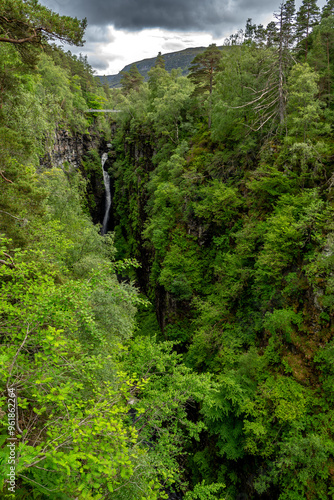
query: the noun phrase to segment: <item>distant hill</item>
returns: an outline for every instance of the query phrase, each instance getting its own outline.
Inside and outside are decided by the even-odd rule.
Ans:
[[[180,51],[163,54],[165,61],[165,69],[169,72],[173,69],[181,68],[184,75],[188,73],[189,67],[196,55],[204,51],[207,47],[198,47],[196,48],[190,48]],[[122,71],[128,71],[134,63],[143,77],[147,80],[148,78],[147,72],[155,65],[156,57],[152,58],[146,59],[129,64],[124,67]],[[120,81],[122,76],[120,71],[117,75],[98,76],[103,83],[106,77],[110,87],[121,87]],[[217,47],[221,49],[223,47]]]

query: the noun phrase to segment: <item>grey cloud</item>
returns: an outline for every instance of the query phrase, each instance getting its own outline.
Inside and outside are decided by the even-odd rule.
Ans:
[[[109,42],[109,43],[114,41],[115,37],[111,36],[110,34],[107,26],[88,25],[87,29],[86,30],[86,37],[89,41],[91,43],[104,43]]]
[[[172,42],[167,42],[163,44],[163,50],[169,52],[167,51],[172,52],[182,50],[184,47],[183,43],[175,42],[170,41]]]
[[[277,10],[280,1],[278,0],[235,0],[108,0],[51,0],[41,0],[41,2],[54,10],[66,15],[71,15],[79,18],[86,17],[89,25],[101,26],[112,25],[117,29],[136,31],[148,28],[160,28],[178,31],[201,31],[210,32],[216,36],[224,36],[227,32],[244,26],[248,17],[253,18],[254,22],[260,23],[259,14],[265,17]]]
[[[244,27],[248,18],[252,18],[253,23],[266,25],[271,18],[272,14],[278,10],[281,0],[93,0],[39,0],[42,4],[63,15],[69,15],[80,19],[87,17],[88,25],[85,37],[86,43],[84,48],[71,47],[65,46],[64,49],[69,49],[74,53],[84,52],[88,56],[90,64],[101,72],[106,68],[108,63],[123,58],[119,56],[101,56],[100,47],[113,41],[108,25],[131,32],[137,32],[147,28],[161,28],[170,32],[170,38],[166,37],[163,48],[168,52],[196,45],[196,33],[210,33],[215,41],[228,36]],[[326,0],[318,0],[319,7],[323,6]],[[302,0],[296,0],[296,9],[301,5]],[[177,32],[183,32],[182,37],[178,38]]]
[[[122,55],[110,53],[101,55],[101,50],[102,44],[92,43],[89,42],[85,44],[84,50],[80,47],[73,46],[69,47],[66,46],[66,49],[69,49],[72,53],[77,55],[84,52],[89,59],[89,63],[95,68],[95,61],[104,61],[108,62],[121,61],[121,63],[124,59]]]
[[[102,59],[96,56],[92,55],[89,57],[90,63],[95,69],[102,71],[107,69],[109,64],[109,61],[105,59]]]

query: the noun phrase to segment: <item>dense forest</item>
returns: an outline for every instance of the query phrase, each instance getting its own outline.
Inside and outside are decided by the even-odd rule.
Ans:
[[[328,0],[322,11],[314,0],[304,0],[297,11],[293,0],[281,4],[267,28],[248,19],[245,29],[231,36],[220,51],[214,44],[195,57],[187,77],[177,70],[166,72],[163,56],[159,55],[146,83],[135,66],[123,73],[121,89],[111,89],[96,78],[85,57],[62,51],[59,41],[81,46],[86,22],[58,15],[33,0],[0,0],[0,373],[1,381],[0,498],[72,500],[247,500],[321,500],[334,498],[334,173],[334,98],[334,0]],[[101,154],[107,152],[112,199],[108,231],[101,235],[104,208]],[[54,156],[64,142],[80,145],[79,164]],[[88,113],[89,109],[118,109],[120,113]]]

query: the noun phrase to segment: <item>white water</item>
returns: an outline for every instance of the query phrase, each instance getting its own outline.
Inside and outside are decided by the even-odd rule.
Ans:
[[[101,159],[103,175],[105,189],[106,199],[105,209],[105,213],[103,221],[101,233],[102,235],[106,234],[108,225],[109,215],[111,204],[110,180],[110,178],[109,173],[104,170],[104,165],[106,161],[108,158],[108,153],[103,153]]]

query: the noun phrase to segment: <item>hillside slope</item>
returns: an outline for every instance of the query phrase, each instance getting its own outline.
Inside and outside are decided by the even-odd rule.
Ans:
[[[165,61],[165,69],[169,72],[173,69],[181,68],[183,76],[188,73],[188,69],[195,56],[205,50],[205,47],[198,47],[196,48],[188,48],[180,51],[163,54]],[[98,78],[104,82],[106,77],[110,87],[120,87],[120,83],[122,76],[122,72],[127,72],[133,64],[136,65],[141,75],[147,80],[148,78],[147,72],[155,65],[156,57],[145,59],[126,65],[119,74],[113,75],[99,76]]]

